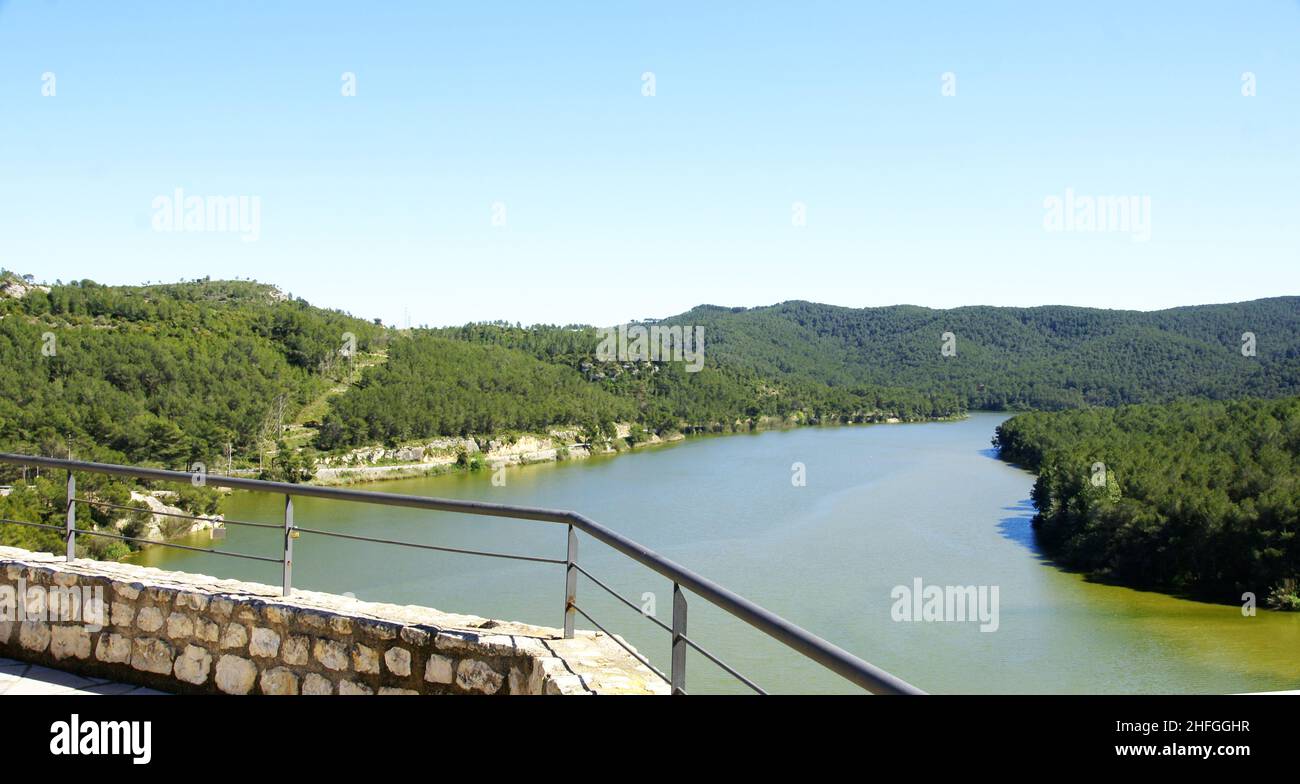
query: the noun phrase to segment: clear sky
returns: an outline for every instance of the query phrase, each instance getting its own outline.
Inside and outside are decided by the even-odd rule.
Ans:
[[[1072,304],[1142,309],[1300,293],[1300,6],[1295,2],[1155,2],[535,3],[132,2],[0,0],[0,265],[42,278],[127,283],[201,277],[254,277],[320,304],[401,325],[479,320],[610,323],[676,313],[701,303],[753,306],[797,298],[846,305]],[[257,197],[261,207],[256,242],[228,232],[155,231],[155,199],[179,188],[188,195]],[[1122,231],[1047,231],[1045,203],[1069,190],[1083,196],[1149,197],[1150,239]],[[344,72],[355,74],[356,96],[343,96]],[[795,202],[805,205],[806,226],[795,225]],[[1254,74],[1254,96],[1242,95],[1246,72]]]

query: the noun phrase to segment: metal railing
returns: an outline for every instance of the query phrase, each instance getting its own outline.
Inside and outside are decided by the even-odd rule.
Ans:
[[[573,638],[577,614],[593,624],[668,684],[672,694],[685,694],[687,650],[694,650],[756,692],[766,694],[763,689],[687,635],[687,590],[869,692],[880,694],[923,694],[916,687],[611,529],[574,512],[567,511],[257,480],[210,474],[202,475],[206,485],[284,495],[285,500],[283,525],[211,518],[128,507],[77,496],[75,473],[83,472],[167,483],[192,483],[199,474],[6,453],[0,453],[0,463],[67,470],[66,523],[64,527],[0,518],[0,522],[62,532],[66,541],[66,559],[74,560],[77,535],[94,536],[282,564],[282,595],[289,596],[292,590],[293,540],[299,533],[430,550],[565,565],[564,638]],[[553,523],[567,526],[567,552],[562,559],[439,546],[356,535],[299,526],[294,523],[293,500],[297,496]],[[231,525],[278,529],[283,531],[282,557],[277,558],[165,542],[76,528],[76,505],[80,503]],[[673,582],[671,626],[646,613],[578,563],[580,531]],[[666,675],[591,616],[576,602],[579,574],[671,635],[670,668]]]

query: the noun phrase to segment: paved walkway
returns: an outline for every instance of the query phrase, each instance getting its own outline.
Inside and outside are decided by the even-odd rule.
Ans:
[[[107,694],[157,695],[166,693],[148,688],[101,679],[89,678],[66,672],[28,663],[0,657],[0,696],[15,695],[53,695],[76,694],[88,695]]]

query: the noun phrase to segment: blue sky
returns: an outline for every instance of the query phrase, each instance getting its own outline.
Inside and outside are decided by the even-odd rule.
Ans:
[[[610,323],[679,312],[701,303],[753,306],[797,298],[846,305],[1072,304],[1145,309],[1300,293],[1300,5],[1293,3],[614,3],[10,2],[0,14],[0,266],[52,279],[130,283],[200,277],[255,277],[319,304],[398,324],[444,324],[480,320]],[[153,200],[178,188],[193,196],[257,196],[261,218],[256,242],[228,232],[155,232]],[[1045,231],[1045,199],[1079,194],[1149,196],[1150,240],[1121,231]],[[340,94],[345,71],[356,75],[356,96]],[[1242,96],[1245,72],[1254,74],[1256,95]],[[805,204],[806,226],[792,220],[795,202]],[[955,95],[943,95],[944,74],[955,74]],[[643,95],[645,72],[654,73],[654,96]],[[495,204],[504,205],[505,225],[493,225]]]

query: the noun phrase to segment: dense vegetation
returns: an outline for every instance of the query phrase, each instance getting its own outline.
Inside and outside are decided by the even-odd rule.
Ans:
[[[857,310],[799,302],[746,310],[704,306],[663,322],[705,327],[705,370],[694,374],[674,362],[600,362],[594,355],[601,336],[594,328],[478,324],[400,336],[375,324],[279,296],[272,288],[250,282],[205,280],[173,285],[111,288],[84,281],[0,299],[0,443],[11,449],[176,465],[195,460],[214,461],[230,443],[236,456],[249,456],[282,436],[271,427],[328,388],[344,333],[356,334],[360,351],[393,339],[393,360],[366,373],[362,382],[324,407],[315,443],[325,450],[439,435],[464,435],[576,425],[599,431],[618,419],[655,431],[746,428],[766,419],[808,422],[870,421],[890,417],[908,420],[958,414],[968,406],[1057,408],[1160,400],[1189,395],[1222,398],[1300,393],[1300,298],[1142,313],[1055,307],[1024,309],[979,307],[940,311],[906,306]],[[1239,341],[1246,330],[1258,335],[1258,357],[1242,357]],[[941,333],[955,334],[957,356],[940,355]]]
[[[612,421],[630,418],[633,409],[628,402],[603,393],[572,370],[537,360],[521,352],[498,346],[477,346],[427,335],[394,342],[387,362],[369,371],[361,381],[334,403],[333,409],[322,424],[317,441],[322,448],[377,443],[394,443],[422,436],[492,434],[505,430],[538,431],[553,425],[593,421]]]
[[[958,415],[968,407],[1062,409],[1197,397],[1214,400],[1300,394],[1300,297],[1142,313],[1064,307],[927,309],[907,306],[858,310],[797,302],[747,310],[703,306],[661,323],[705,328],[704,367],[693,374],[679,361],[613,361],[596,356],[602,336],[594,327],[481,324],[406,333],[311,305],[254,282],[202,280],[170,285],[108,287],[85,281],[39,288],[0,271],[0,450],[182,468],[195,461],[217,466],[229,444],[235,464],[256,465],[264,452],[271,477],[299,481],[311,477],[313,447],[331,450],[441,436],[486,436],[567,426],[587,440],[613,439],[616,421],[632,425],[629,443],[659,433],[744,429],[772,424],[914,420]],[[1223,597],[1239,590],[1271,590],[1278,602],[1295,593],[1295,402],[1209,403],[1016,417],[999,434],[1004,455],[1039,469],[1040,528],[1045,543],[1070,564],[1130,582]],[[61,481],[30,478],[0,503],[0,518],[59,522]],[[103,478],[86,481],[85,492],[126,505],[134,485]],[[0,540],[58,548],[58,534],[2,526]],[[355,377],[340,351],[349,333],[376,364]],[[1086,467],[1104,461],[1114,479],[1101,490],[1086,481]],[[177,502],[197,513],[215,502],[187,495]],[[941,334],[954,333],[956,356],[941,355]],[[1257,356],[1241,355],[1244,332],[1255,334]],[[81,515],[84,525],[107,524],[107,511]],[[0,466],[0,485],[17,480],[16,470]]]
[[[1121,311],[1055,306],[1029,308],[972,307],[938,310],[910,306],[852,309],[797,301],[753,309],[701,306],[665,322],[705,326],[708,357],[722,364],[749,368],[765,376],[811,380],[834,386],[858,384],[898,387],[957,395],[972,409],[1055,409],[1165,401],[1190,396],[1225,399],[1247,396],[1270,397],[1300,393],[1300,297],[1284,297],[1232,304],[1186,307],[1154,312]],[[954,333],[956,356],[941,356],[941,335]],[[1256,357],[1242,356],[1243,334],[1254,333]]]
[[[746,368],[708,363],[698,372],[688,372],[682,362],[601,361],[595,354],[601,335],[592,327],[513,327],[502,324],[475,324],[460,328],[424,331],[393,344],[388,362],[372,370],[336,402],[320,428],[317,445],[325,449],[442,435],[489,434],[504,430],[536,431],[559,425],[578,425],[590,439],[610,436],[615,422],[631,422],[647,433],[749,428],[766,418],[815,422],[865,421],[890,417],[918,419],[960,414],[964,409],[955,396],[856,385],[836,388],[810,380],[771,378]]]
[[[0,451],[169,467],[184,470],[196,460],[215,467],[229,443],[233,460],[254,459],[260,445],[268,448],[279,438],[278,423],[331,383],[341,367],[340,353],[346,331],[355,335],[359,351],[383,336],[383,327],[280,296],[271,286],[239,281],[205,281],[145,287],[106,287],[87,281],[38,288],[0,271],[0,352]],[[0,465],[0,484],[15,484],[12,494],[0,498],[0,518],[63,525],[64,477],[53,478],[18,468]],[[84,474],[79,479],[80,494],[100,501],[143,509],[129,498],[132,490],[147,489],[123,479]],[[62,536],[52,531],[8,525],[0,527],[0,543],[61,552]],[[215,511],[215,494],[195,488],[182,488],[174,503],[196,515]],[[80,553],[102,557],[122,555],[127,547],[119,541],[90,536],[78,538]],[[83,506],[77,518],[80,529],[108,525],[124,513],[105,507]],[[118,533],[137,534],[147,515],[135,511]]]
[[[150,514],[145,504],[131,499],[132,490],[142,489],[129,480],[95,474],[78,474],[78,495],[109,504],[128,507],[136,511],[126,512],[124,524],[118,529],[112,525],[125,516],[122,510],[98,504],[79,504],[76,513],[77,530],[104,530],[129,537],[139,537]],[[18,484],[9,495],[0,496],[0,519],[30,522],[63,527],[65,523],[66,476],[61,472],[52,474],[30,470],[26,482]],[[59,532],[27,526],[0,525],[0,544],[38,551],[62,553],[65,547],[63,536]],[[219,494],[210,488],[173,485],[161,488],[175,493],[167,502],[195,515],[211,515],[217,513]],[[78,536],[76,547],[78,556],[108,559],[120,557],[128,553],[132,547],[122,540],[93,536]],[[180,528],[186,528],[191,521],[169,518],[166,522]]]
[[[161,465],[179,468],[196,459],[214,464],[229,442],[236,456],[251,454],[263,438],[275,439],[273,415],[293,412],[326,387],[347,333],[355,334],[360,351],[384,332],[378,325],[281,297],[270,286],[240,281],[208,281],[145,287],[108,287],[85,281],[29,291],[22,298],[0,298],[0,446],[11,451]]]
[[[1016,415],[1000,427],[994,440],[1003,457],[1038,471],[1032,499],[1038,511],[1034,523],[1045,550],[1069,566],[1122,583],[1232,602],[1251,591],[1274,607],[1300,608],[1300,397],[1277,400],[1183,401],[1168,404]]]
[[[851,309],[797,301],[753,309],[702,306],[660,323],[704,328],[706,367],[701,373],[687,373],[680,363],[599,362],[594,356],[601,334],[589,327],[522,327],[499,323],[429,331],[404,353],[429,378],[465,377],[492,390],[529,388],[506,377],[526,367],[519,354],[573,371],[620,401],[586,394],[580,399],[591,415],[575,419],[574,408],[562,402],[575,377],[562,372],[553,385],[531,388],[534,401],[499,395],[487,409],[501,414],[493,421],[522,429],[625,415],[651,431],[744,428],[766,418],[811,422],[869,421],[894,416],[905,420],[952,415],[970,408],[1055,409],[1165,401],[1189,396],[1222,399],[1300,394],[1300,298],[1290,297],[1235,304],[1189,307],[1149,313],[1067,307],[1009,308],[977,307],[937,310],[909,306]],[[409,369],[377,370],[364,389],[353,390],[341,401],[317,444],[329,448],[410,437],[471,432],[484,417],[462,390],[453,392],[458,401],[428,401],[457,412],[451,416],[401,409],[393,401],[434,396]],[[437,337],[501,351],[493,356],[513,358],[497,367],[470,350],[439,358],[447,344]],[[955,356],[942,354],[942,334],[953,333]],[[1254,356],[1243,356],[1243,334],[1254,334]]]

